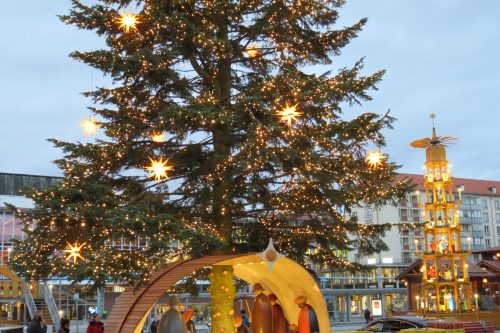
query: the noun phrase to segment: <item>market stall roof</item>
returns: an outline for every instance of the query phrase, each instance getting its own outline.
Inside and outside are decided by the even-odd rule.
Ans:
[[[409,276],[421,277],[422,273],[419,271],[422,265],[422,261],[423,260],[419,259],[414,262],[404,271],[395,277],[397,280],[401,280]],[[495,275],[483,269],[477,265],[468,261],[467,260],[469,277],[472,278],[478,278],[491,277]]]
[[[214,265],[233,265],[235,276],[252,284],[257,282],[261,283],[268,293],[276,294],[284,310],[285,314],[290,324],[297,323],[299,308],[294,302],[296,297],[300,295],[306,296],[310,305],[314,308],[318,318],[320,333],[330,333],[330,327],[328,314],[325,302],[318,286],[313,278],[304,267],[289,259],[279,255],[271,261],[257,254],[233,254],[229,255],[208,256],[185,260],[180,260],[170,264],[154,273],[148,285],[140,288],[128,287],[117,300],[107,320],[106,333],[140,333],[152,307],[175,283],[184,277],[202,268]]]

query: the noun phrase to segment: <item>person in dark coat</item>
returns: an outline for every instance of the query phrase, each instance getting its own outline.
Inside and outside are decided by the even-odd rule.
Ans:
[[[47,327],[43,319],[41,311],[37,311],[35,315],[35,317],[28,325],[27,329],[27,333],[46,333],[47,331]]]
[[[70,329],[70,320],[66,318],[62,318],[60,322],[60,326],[61,326],[57,332],[58,333],[69,333]]]
[[[89,324],[87,328],[86,333],[103,333],[104,331],[104,324],[100,321],[100,317],[99,315],[95,315],[93,318],[93,319]]]
[[[367,306],[364,311],[364,317],[367,325],[370,322],[371,312]]]
[[[160,320],[158,315],[156,315],[153,320],[150,326],[150,332],[153,333],[157,333],[157,332],[159,321]]]

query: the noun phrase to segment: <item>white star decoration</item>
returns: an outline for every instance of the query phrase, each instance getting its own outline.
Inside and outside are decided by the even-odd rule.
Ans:
[[[273,266],[279,258],[285,257],[285,256],[277,252],[277,251],[274,247],[273,241],[270,237],[269,242],[267,248],[262,252],[257,255],[261,257],[268,263],[269,269],[271,272]]]

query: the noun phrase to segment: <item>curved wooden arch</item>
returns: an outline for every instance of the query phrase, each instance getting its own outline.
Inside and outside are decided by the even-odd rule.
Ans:
[[[146,317],[152,307],[165,293],[169,289],[185,276],[204,267],[213,265],[223,261],[243,256],[247,256],[249,254],[237,254],[233,255],[208,256],[187,260],[180,260],[166,266],[153,274],[148,285],[137,290],[133,286],[126,288],[116,301],[107,320],[105,329],[106,333],[134,333],[137,327],[142,327]]]
[[[310,274],[299,264],[285,257],[276,260],[271,270],[261,256],[256,254],[234,254],[228,255],[208,256],[186,260],[181,260],[166,266],[153,274],[148,285],[137,290],[132,287],[128,287],[117,300],[106,323],[106,333],[140,333],[149,313],[154,305],[172,286],[184,277],[204,267],[216,265],[233,265],[235,276],[251,284],[261,283],[268,293],[276,294],[290,323],[296,324],[300,310],[295,304],[294,300],[299,295],[307,297],[308,302],[314,309],[318,318],[321,333],[330,333],[329,317],[323,296],[317,284]]]

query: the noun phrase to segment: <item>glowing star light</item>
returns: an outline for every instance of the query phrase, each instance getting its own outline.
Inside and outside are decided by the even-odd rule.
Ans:
[[[386,158],[385,156],[381,154],[380,150],[376,149],[378,150],[374,151],[368,150],[368,155],[365,160],[371,167],[377,167],[381,165],[382,165],[383,160]]]
[[[245,50],[245,53],[247,57],[252,58],[257,57],[260,53],[259,49],[255,46],[255,45],[251,44],[247,46]]]
[[[297,122],[299,120],[296,118],[302,116],[302,112],[298,111],[297,108],[298,104],[291,106],[287,103],[283,110],[281,110],[277,112],[276,113],[277,116],[281,117],[280,121],[287,124],[289,126],[291,126],[293,121]]]
[[[155,132],[150,135],[152,142],[160,143],[165,141],[165,134],[164,134],[160,132]]]
[[[78,245],[78,241],[76,241],[74,245],[71,244],[67,241],[66,241],[69,248],[68,250],[62,250],[67,253],[66,261],[67,260],[71,260],[72,257],[73,259],[74,264],[76,264],[78,258],[84,260],[84,258],[81,254],[81,251],[83,247],[86,243],[85,243]]]
[[[154,177],[158,182],[163,178],[167,178],[168,180],[168,176],[167,172],[173,170],[172,166],[168,165],[168,159],[164,160],[161,157],[159,160],[155,160],[151,158],[149,158],[151,162],[150,166],[145,169],[150,172],[149,178],[150,177]]]
[[[137,30],[136,25],[140,22],[138,18],[138,14],[134,14],[131,12],[126,13],[122,11],[120,14],[120,17],[117,18],[117,22],[119,23],[119,27],[125,30],[126,33],[128,33],[132,30],[138,31]]]
[[[94,118],[90,117],[91,118],[85,118],[83,122],[82,122],[80,126],[83,128],[83,133],[88,136],[95,135],[96,133],[96,131],[99,126],[96,122]]]

